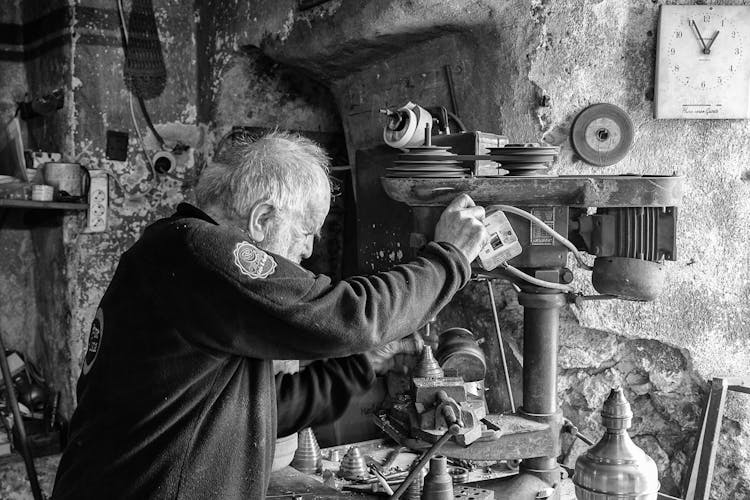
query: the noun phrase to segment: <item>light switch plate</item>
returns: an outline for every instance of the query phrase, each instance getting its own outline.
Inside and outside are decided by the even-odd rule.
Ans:
[[[89,233],[102,232],[106,231],[108,218],[108,176],[105,170],[89,170],[90,177],[88,221],[85,231]]]

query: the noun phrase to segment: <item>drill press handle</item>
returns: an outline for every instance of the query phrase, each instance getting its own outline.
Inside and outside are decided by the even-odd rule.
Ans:
[[[458,423],[454,423],[449,426],[447,431],[424,453],[419,461],[411,470],[399,487],[389,499],[390,500],[398,500],[428,462],[447,441],[453,436],[459,433],[460,427]]]
[[[444,419],[451,434],[455,435],[459,433],[461,427],[463,427],[463,422],[461,416],[461,412],[457,402],[452,398],[449,397],[445,391],[441,390],[436,393],[437,400],[439,401],[437,411]]]

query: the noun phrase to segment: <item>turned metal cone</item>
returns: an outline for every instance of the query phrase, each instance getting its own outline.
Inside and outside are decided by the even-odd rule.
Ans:
[[[424,483],[424,479],[427,472],[423,466],[413,481],[409,486],[406,491],[404,496],[404,500],[421,500],[422,496],[422,492]]]
[[[422,499],[427,500],[453,500],[454,496],[453,485],[451,477],[447,470],[447,460],[445,456],[437,456],[430,459],[430,469],[425,477],[422,492]]]
[[[573,480],[576,491],[576,497],[583,500],[595,500],[607,498],[656,498],[660,486],[658,469],[655,462],[633,442],[627,432],[633,416],[632,410],[621,387],[613,388],[601,411],[602,421],[606,431],[600,440],[577,458]]]
[[[416,377],[438,378],[444,376],[444,372],[434,357],[431,348],[427,345],[425,345],[422,351],[422,355],[415,374]]]
[[[311,428],[305,428],[299,432],[298,439],[298,446],[291,464],[291,466],[304,473],[310,474],[318,472],[322,469],[322,454],[319,445]]]
[[[348,479],[354,479],[363,478],[368,475],[366,463],[365,459],[358,447],[354,446],[349,448],[346,454],[342,459],[339,471],[339,476]]]

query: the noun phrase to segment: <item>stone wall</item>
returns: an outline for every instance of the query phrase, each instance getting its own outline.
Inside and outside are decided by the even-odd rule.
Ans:
[[[432,0],[401,2],[382,0],[359,5],[334,1],[301,13],[286,2],[259,2],[238,10],[240,44],[260,46],[274,59],[302,69],[329,85],[338,103],[350,151],[378,144],[381,126],[376,110],[411,100],[424,105],[449,104],[446,84],[439,70],[446,64],[451,64],[462,117],[470,129],[502,133],[517,142],[544,140],[562,146],[563,153],[553,170],[560,174],[683,174],[687,181],[678,224],[678,261],[668,264],[667,287],[661,299],[649,304],[614,301],[571,306],[565,313],[561,333],[559,392],[564,413],[590,436],[599,437],[598,410],[611,385],[624,384],[637,416],[631,435],[658,462],[664,492],[675,493],[693,449],[695,435],[710,378],[723,375],[747,376],[750,364],[748,314],[748,238],[750,210],[748,199],[748,121],[654,120],[653,115],[654,59],[659,1],[524,0],[468,2]],[[594,168],[576,158],[567,139],[572,120],[585,106],[608,101],[626,110],[634,121],[636,138],[627,159],[610,168]],[[720,445],[713,494],[714,498],[746,498],[750,492],[750,439],[747,400],[730,395]],[[487,339],[493,336],[484,288],[474,284],[438,318],[438,325],[466,325]],[[521,361],[520,312],[513,292],[497,285],[502,321],[516,374]],[[566,461],[572,465],[582,445],[565,443]],[[578,270],[576,284],[585,292],[592,292],[586,273]]]
[[[71,123],[71,140],[76,154],[82,153],[90,168],[101,169],[109,173],[109,222],[107,232],[86,234],[80,220],[68,219],[65,228],[69,282],[67,293],[71,309],[71,326],[66,338],[66,350],[69,354],[68,381],[70,388],[75,387],[92,320],[98,304],[115,270],[120,255],[133,243],[148,224],[173,212],[175,207],[189,192],[196,174],[196,161],[203,143],[203,130],[197,125],[196,106],[194,16],[192,9],[173,1],[154,2],[154,12],[167,74],[166,88],[160,96],[147,100],[146,105],[157,129],[169,146],[181,143],[188,149],[176,156],[176,166],[166,175],[155,175],[151,169],[133,124],[128,91],[123,78],[124,55],[122,50],[115,2],[90,0],[81,2],[76,7],[76,38],[73,48],[73,72],[71,84],[75,105],[75,118]],[[105,155],[107,130],[129,132],[128,160],[123,162],[108,160]],[[145,149],[150,157],[160,150],[140,112],[137,101],[133,99],[134,116],[145,142]],[[125,1],[125,19],[129,20],[130,4]]]

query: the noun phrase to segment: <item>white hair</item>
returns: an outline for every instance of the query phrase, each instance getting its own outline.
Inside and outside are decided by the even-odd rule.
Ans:
[[[305,211],[310,201],[316,197],[330,198],[329,157],[317,143],[296,134],[276,131],[255,139],[241,137],[236,139],[226,155],[226,163],[210,163],[201,174],[196,189],[196,198],[201,208],[219,210],[221,217],[230,222],[241,223],[246,221],[254,204],[259,201],[267,201],[279,210]]]

